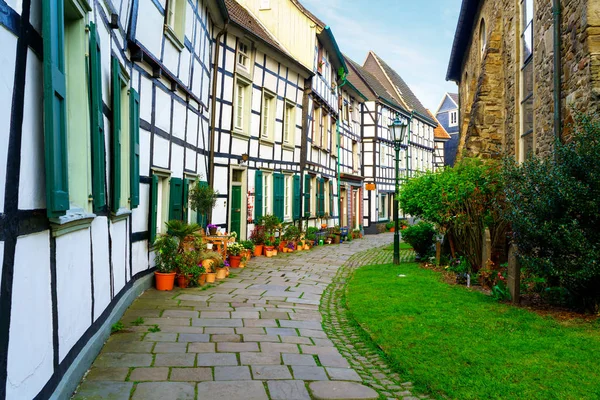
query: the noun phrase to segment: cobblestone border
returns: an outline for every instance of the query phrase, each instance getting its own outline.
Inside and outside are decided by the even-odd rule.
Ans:
[[[354,255],[340,267],[332,283],[328,286],[323,295],[320,306],[320,311],[323,317],[323,324],[324,330],[343,356],[347,359],[351,366],[360,376],[365,384],[373,388],[383,397],[389,399],[415,400],[429,398],[426,396],[412,394],[413,386],[411,382],[403,382],[400,376],[393,371],[386,356],[351,316],[347,307],[346,298],[347,284],[357,268],[367,265],[378,265],[392,263],[393,255],[392,251],[384,251],[384,246],[359,253]],[[401,262],[411,261],[414,257],[414,253],[410,250],[401,252]]]

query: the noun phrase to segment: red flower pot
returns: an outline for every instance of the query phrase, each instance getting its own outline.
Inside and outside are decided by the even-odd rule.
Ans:
[[[229,258],[229,263],[231,268],[239,268],[241,260],[241,256],[237,255],[239,256],[230,255]]]

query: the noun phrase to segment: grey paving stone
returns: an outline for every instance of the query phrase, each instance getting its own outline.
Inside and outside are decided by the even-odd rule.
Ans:
[[[196,302],[206,302],[209,300],[209,296],[205,296],[193,295],[184,294],[177,297],[177,300],[184,300]]]
[[[362,380],[356,371],[350,368],[339,368],[327,367],[326,370],[331,380],[335,380],[352,381],[356,381],[361,382]]]
[[[340,399],[347,400],[375,400],[379,398],[378,394],[375,390],[360,384],[352,382],[332,381],[328,382],[322,381],[317,381],[309,384],[309,388],[314,398],[320,400],[336,400]]]
[[[310,338],[305,337],[287,336],[283,336],[285,337],[281,337],[281,341],[284,343],[303,344],[312,345],[313,343]]]
[[[129,372],[129,368],[101,368],[93,367],[86,375],[85,379],[90,381],[94,380],[105,381],[124,381],[127,376]]]
[[[232,317],[231,316],[229,312],[219,311],[201,311],[200,316],[200,318],[224,319],[228,319]]]
[[[261,351],[266,352],[271,352],[292,353],[299,353],[298,347],[296,344],[276,343],[270,343],[266,342],[261,344]]]
[[[170,333],[191,334],[199,334],[203,333],[204,329],[203,327],[182,326],[168,325],[166,326],[162,326],[161,328],[161,332],[166,333]]]
[[[300,335],[300,336],[307,337],[325,339],[327,339],[327,335],[324,331],[309,329],[299,329]]]
[[[315,330],[322,330],[322,326],[320,321],[305,321],[287,320],[283,320],[279,322],[281,327],[285,327],[302,329]]]
[[[312,366],[300,366],[296,365],[291,367],[294,379],[301,380],[311,381],[320,380],[328,380],[327,374],[325,372],[324,368],[320,367]]]
[[[244,327],[278,327],[277,322],[273,319],[245,319],[244,322]]]
[[[209,334],[201,333],[180,333],[178,338],[178,342],[209,342],[210,340],[210,336]]]
[[[176,343],[164,342],[162,343],[156,343],[153,352],[156,353],[187,353],[187,343]]]
[[[334,367],[349,368],[350,366],[348,362],[345,358],[340,355],[324,354],[319,354],[318,356],[320,364],[326,367]]]
[[[214,367],[214,377],[215,381],[233,381],[252,380],[250,370],[248,366],[225,366],[221,367]]]
[[[236,354],[230,353],[206,353],[202,354],[198,354],[196,366],[237,366],[238,364]]]
[[[279,336],[268,335],[264,334],[257,335],[253,334],[248,334],[250,335],[243,335],[244,341],[247,342],[271,342],[278,343],[281,341],[280,340]]]
[[[259,347],[257,343],[230,343],[224,342],[226,343],[217,343],[217,352],[250,352],[254,351],[259,352]]]
[[[236,343],[241,342],[241,335],[231,334],[224,335],[220,334],[213,334],[215,335],[211,335],[211,342],[234,342]]]
[[[154,366],[173,366],[171,367],[180,366],[186,366],[190,367],[194,366],[194,363],[196,355],[188,353],[186,354],[157,354],[155,357]]]
[[[235,328],[235,332],[236,334],[253,335],[263,335],[265,334],[265,330],[266,329],[258,327],[260,328]]]
[[[122,382],[100,381],[84,381],[78,389],[77,393],[71,398],[74,400],[128,400],[133,386],[133,382]]]
[[[170,378],[171,381],[198,382],[201,381],[209,381],[213,380],[213,374],[211,368],[172,368]]]
[[[231,313],[231,317],[234,318],[251,319],[258,319],[259,317],[259,312],[255,311],[236,311]]]
[[[133,341],[113,341],[109,342],[104,346],[103,351],[109,353],[150,353],[154,344],[153,342]]]
[[[161,317],[164,318],[171,317],[192,318],[198,318],[198,311],[184,310],[177,310],[171,309],[173,310],[166,310],[162,313]]]
[[[198,395],[197,400],[268,400],[268,396],[262,383],[249,381],[235,382],[200,382],[197,387]]]
[[[170,325],[185,326],[190,326],[190,318],[179,318],[175,317],[171,318],[171,317],[164,318],[145,318],[145,325],[153,325],[166,326]]]
[[[269,352],[241,352],[240,355],[240,361],[242,365],[281,365],[281,353],[277,352],[267,353]]]
[[[166,381],[169,373],[169,368],[165,367],[152,367],[148,368],[136,368],[130,373],[129,381],[137,382],[140,381]]]
[[[292,328],[266,328],[266,331],[268,335],[293,336],[298,336],[296,329]]]
[[[334,345],[332,341],[328,339],[324,339],[312,338],[314,345],[324,347],[334,347]]]
[[[178,334],[177,333],[173,333],[155,332],[156,333],[149,332],[144,338],[145,341],[162,342],[176,342]]]
[[[131,400],[194,400],[195,396],[195,384],[180,382],[147,382],[143,383],[139,383]]]
[[[314,358],[312,355],[296,354],[282,354],[283,363],[287,365],[310,366],[317,366]]]
[[[150,366],[152,362],[152,354],[120,353],[101,353],[94,363],[94,367],[133,367]]]
[[[290,319],[289,314],[286,312],[269,312],[265,311],[260,313],[261,319],[269,319],[282,320],[286,320]]]
[[[334,347],[308,346],[310,345],[300,345],[301,350],[302,348],[302,353],[306,354],[329,355],[339,355],[339,351]]]
[[[253,379],[258,380],[267,380],[292,379],[292,376],[287,366],[275,366],[270,365],[266,366],[251,366],[252,371]]]
[[[188,352],[191,353],[212,353],[216,352],[216,344],[214,343],[190,343],[188,346]]]
[[[192,319],[192,326],[207,327],[228,327],[232,328],[244,326],[241,319],[218,319],[200,318],[198,319]]]
[[[209,327],[205,328],[202,329],[204,329],[204,333],[209,334],[217,334],[232,335],[236,333],[234,328],[222,327]]]
[[[303,381],[294,380],[288,381],[282,380],[280,381],[268,381],[267,383],[269,391],[270,396],[272,400],[311,400],[308,392]]]

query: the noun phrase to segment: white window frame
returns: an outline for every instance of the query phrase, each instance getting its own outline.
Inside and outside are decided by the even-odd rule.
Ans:
[[[449,127],[454,127],[458,126],[458,110],[451,110],[453,111],[449,111],[448,116],[449,114]]]
[[[272,214],[272,200],[273,190],[272,177],[272,173],[268,172],[263,172],[262,187],[263,185],[263,216]]]
[[[268,141],[272,142],[275,122],[275,115],[277,96],[264,88],[263,91],[261,106],[261,129],[260,136],[261,140]]]
[[[283,134],[283,145],[293,147],[295,144],[296,117],[296,106],[293,102],[285,101],[284,108]]]
[[[167,0],[167,6],[165,12],[166,15],[165,20],[165,35],[179,51],[182,51],[184,47],[186,20],[185,21],[187,6],[187,0]]]
[[[165,224],[169,219],[170,187],[171,171],[160,169],[156,169],[152,168],[152,175],[157,176],[158,180],[157,190],[158,194],[157,200],[156,227],[156,234],[166,233],[166,226]]]
[[[251,135],[250,128],[250,120],[252,97],[252,82],[249,80],[239,75],[236,75],[234,87],[234,93],[233,97],[234,101],[232,123],[233,132],[240,135],[249,136]],[[243,90],[243,104],[241,111],[239,106],[239,98],[240,89]],[[238,124],[239,114],[241,112],[241,126]]]
[[[293,175],[284,175],[284,219],[287,221],[292,220],[292,216],[293,210],[292,212],[293,198]]]
[[[236,59],[237,65],[242,68],[246,71],[250,71],[250,45],[246,42],[239,40],[238,45]]]

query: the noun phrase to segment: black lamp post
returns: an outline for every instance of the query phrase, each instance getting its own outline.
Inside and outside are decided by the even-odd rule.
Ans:
[[[393,216],[395,221],[394,242],[394,247],[393,262],[396,266],[400,264],[400,241],[398,208],[399,208],[398,200],[399,188],[399,154],[405,137],[406,129],[408,125],[406,121],[402,120],[397,116],[389,127],[392,135],[396,157],[395,158],[395,186],[394,209]]]

